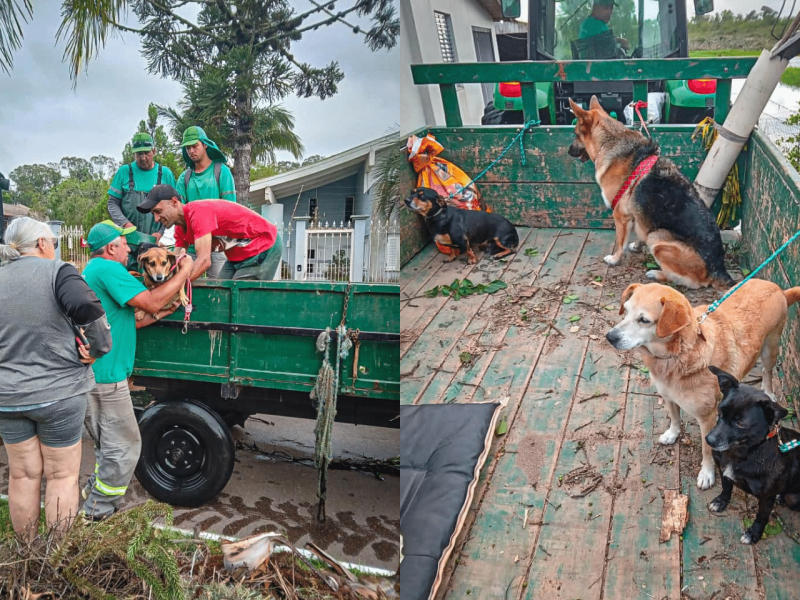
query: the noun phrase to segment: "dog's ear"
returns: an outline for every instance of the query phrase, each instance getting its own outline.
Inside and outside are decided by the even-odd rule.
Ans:
[[[677,332],[690,324],[692,320],[692,316],[684,304],[662,296],[661,301],[663,308],[657,325],[656,334],[659,338],[665,338]]]
[[[137,261],[140,266],[143,266],[143,263],[146,257],[147,251],[147,250],[143,251],[139,251],[137,258]]]
[[[760,402],[767,422],[770,423],[771,428],[775,426],[788,415],[788,410],[775,402],[771,400],[766,400],[761,402]]]
[[[712,365],[707,368],[718,378],[718,380],[720,389],[724,397],[730,390],[738,388],[739,382],[735,377],[727,372]]]
[[[599,101],[596,96],[597,95],[593,95],[590,101],[589,106],[589,110],[599,110],[604,113],[605,113],[605,111],[599,102]]]
[[[583,109],[570,98],[569,97],[569,102],[570,108],[575,115],[580,119],[586,115],[586,111]]]
[[[620,306],[619,313],[621,315],[625,313],[624,306],[625,302],[631,297],[634,292],[636,288],[640,287],[641,284],[635,283],[629,285],[623,293]]]
[[[446,207],[447,205],[447,200],[448,199],[443,196],[439,195],[436,196],[436,201],[439,206]]]
[[[167,254],[167,260],[172,264],[170,265],[174,268],[177,262],[177,256],[171,252]]]

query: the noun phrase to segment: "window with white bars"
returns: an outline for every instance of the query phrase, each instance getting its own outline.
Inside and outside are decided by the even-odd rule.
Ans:
[[[443,62],[448,62],[452,63],[457,62],[457,57],[453,33],[451,18],[449,14],[434,11],[438,36]]]

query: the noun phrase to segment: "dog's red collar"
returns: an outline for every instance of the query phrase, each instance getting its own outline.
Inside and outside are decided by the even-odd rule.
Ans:
[[[768,434],[766,439],[769,439],[776,436],[778,432],[779,428],[777,425],[774,429]]]
[[[637,179],[649,173],[655,162],[659,159],[658,155],[652,155],[641,161],[634,170],[617,193],[614,198],[611,205],[612,210],[614,209],[622,197],[634,182]]]

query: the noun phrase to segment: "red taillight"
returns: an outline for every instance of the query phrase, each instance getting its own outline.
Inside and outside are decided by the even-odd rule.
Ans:
[[[504,97],[521,97],[521,87],[519,82],[505,82],[499,84],[499,93]]]
[[[695,79],[693,80],[688,80],[688,86],[691,91],[698,94],[712,94],[716,92],[716,79]]]

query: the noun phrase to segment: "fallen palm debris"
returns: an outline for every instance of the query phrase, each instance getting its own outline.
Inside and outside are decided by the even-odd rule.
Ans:
[[[105,521],[92,523],[79,517],[66,534],[43,533],[29,543],[20,541],[8,528],[0,528],[0,598],[11,598],[47,600],[54,598],[92,599],[111,598],[173,600],[201,598],[211,600],[328,600],[399,599],[395,580],[351,572],[322,550],[312,545],[308,559],[290,541],[278,533],[261,534],[229,543],[187,537],[169,527],[172,521],[171,506],[149,502],[117,513]],[[166,525],[163,529],[152,525],[158,521]]]

